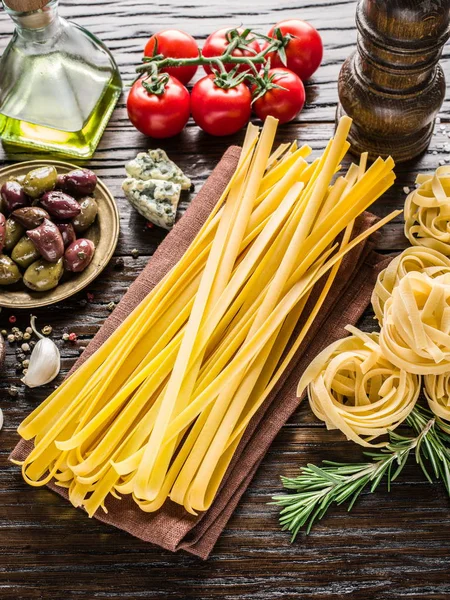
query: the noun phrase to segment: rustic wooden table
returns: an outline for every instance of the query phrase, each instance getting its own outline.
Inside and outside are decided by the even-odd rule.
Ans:
[[[46,489],[33,489],[24,484],[17,468],[6,460],[17,439],[16,429],[21,420],[48,394],[48,390],[22,391],[16,399],[7,395],[7,387],[20,382],[14,368],[14,349],[9,347],[0,382],[0,403],[6,420],[0,438],[0,599],[15,599],[144,599],[222,600],[287,598],[368,599],[449,599],[450,502],[441,485],[430,486],[413,464],[389,494],[381,489],[374,495],[364,495],[349,516],[344,506],[335,509],[306,537],[302,534],[294,544],[279,530],[276,508],[266,505],[272,495],[280,491],[279,474],[295,474],[298,466],[328,458],[360,460],[361,452],[338,434],[329,432],[312,418],[306,403],[281,431],[207,563],[186,555],[172,555],[89,518]],[[129,82],[145,41],[154,31],[169,27],[183,28],[202,42],[210,32],[221,27],[243,23],[266,33],[270,25],[286,17],[306,18],[320,30],[325,46],[324,63],[307,88],[308,104],[297,122],[279,128],[279,141],[298,138],[319,152],[332,134],[337,95],[336,84],[339,67],[355,45],[354,0],[321,0],[306,2],[255,0],[245,3],[238,0],[196,0],[191,4],[176,0],[168,3],[144,2],[137,0],[65,1],[60,13],[96,33],[113,51],[125,80]],[[121,234],[116,253],[126,263],[123,271],[114,270],[112,265],[90,286],[91,302],[85,292],[59,305],[36,311],[40,325],[51,323],[63,357],[65,373],[108,315],[107,303],[119,301],[164,236],[162,229],[146,230],[145,221],[126,204],[120,190],[124,163],[150,143],[129,124],[122,99],[90,165],[115,192],[121,216]],[[193,179],[198,189],[229,144],[242,142],[242,133],[223,139],[210,138],[191,123],[180,138],[160,144]],[[397,167],[397,185],[373,207],[379,216],[404,205],[403,187],[412,185],[417,171],[431,171],[450,156],[450,91],[428,153],[412,164]],[[406,246],[400,219],[384,228],[380,244],[381,251],[396,251]],[[0,15],[0,41],[2,50],[12,34],[12,24],[4,13]],[[76,331],[79,342],[72,346],[60,341],[63,331]],[[0,153],[2,163],[24,160],[30,155]],[[17,311],[17,323],[24,328],[30,315]],[[448,46],[441,63],[450,74],[450,52]],[[0,326],[4,328],[12,311],[1,311]],[[374,326],[369,312],[362,325],[366,330]],[[131,258],[133,247],[141,251],[138,259]]]

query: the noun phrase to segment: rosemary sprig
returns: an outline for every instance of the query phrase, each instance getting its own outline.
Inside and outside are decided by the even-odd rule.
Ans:
[[[360,494],[368,485],[373,493],[385,476],[387,480],[387,487],[389,492],[392,483],[402,471],[409,457],[413,452],[417,463],[421,466],[428,480],[432,481],[429,471],[430,463],[435,477],[443,480],[450,495],[450,431],[443,422],[426,409],[416,406],[407,419],[407,423],[415,433],[415,437],[408,437],[390,431],[388,445],[379,451],[364,453],[372,458],[372,462],[352,464],[324,461],[321,467],[310,464],[300,469],[300,475],[294,478],[281,477],[285,489],[295,490],[295,493],[275,496],[272,503],[281,507],[280,522],[283,531],[287,530],[291,532],[293,542],[302,527],[306,525],[306,533],[309,533],[314,523],[322,518],[334,503],[338,505],[346,501],[350,502],[348,510],[350,511]]]
[[[450,497],[450,427],[438,417],[434,416],[430,411],[417,405],[408,418],[407,422],[418,435],[426,426],[428,421],[434,417],[434,423],[430,435],[426,435],[420,448],[423,456],[432,466],[435,477],[442,480],[446,488],[448,494]],[[428,480],[432,483],[432,479],[426,468],[426,463],[423,459],[420,464]]]

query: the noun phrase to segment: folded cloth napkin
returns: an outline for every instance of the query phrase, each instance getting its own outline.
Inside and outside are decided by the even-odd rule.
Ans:
[[[128,532],[141,539],[173,551],[182,549],[202,558],[207,558],[276,435],[301,402],[296,396],[296,387],[301,374],[312,359],[329,343],[346,335],[344,328],[347,324],[356,324],[367,306],[379,271],[386,266],[388,259],[373,252],[373,240],[366,240],[345,257],[333,286],[307,337],[278,384],[248,426],[210,510],[195,517],[187,513],[183,507],[169,501],[157,512],[148,514],[140,510],[130,496],[124,496],[120,501],[112,497],[107,502],[108,514],[99,509],[95,518]],[[111,315],[106,321],[72,369],[77,368],[96,350],[181,257],[204,222],[224,190],[236,167],[240,153],[239,147],[231,147],[225,154],[184,215],[161,244],[148,264]],[[23,460],[33,448],[33,442],[21,440],[9,458]],[[369,213],[365,213],[356,221],[354,236],[370,227],[377,219]],[[51,483],[50,488],[67,498],[66,490]],[[319,283],[313,293],[319,294]],[[314,305],[315,299],[311,296],[310,305]],[[307,306],[304,315],[310,313]]]

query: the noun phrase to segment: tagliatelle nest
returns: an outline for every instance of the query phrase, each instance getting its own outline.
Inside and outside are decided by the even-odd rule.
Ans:
[[[405,249],[401,254],[391,261],[387,268],[379,273],[372,295],[372,305],[376,316],[380,324],[383,325],[383,316],[385,304],[390,297],[394,289],[406,274],[413,271],[422,272],[432,277],[438,276],[450,271],[450,259],[445,256],[439,251],[423,246],[415,246]]]
[[[450,421],[450,373],[447,373],[439,375],[427,375],[424,377],[425,391],[429,406],[433,413],[439,417],[448,421]]]
[[[405,234],[412,245],[419,245],[434,249],[446,255],[450,255],[450,166],[442,166],[437,169],[433,175],[419,174],[415,182],[421,185],[409,194],[406,201],[404,210],[405,220]]]
[[[330,345],[315,358],[306,370],[299,383],[297,393],[299,397],[307,387],[311,408],[316,416],[326,423],[328,429],[339,429],[351,440],[365,447],[386,445],[385,443],[371,444],[372,440],[394,429],[407,417],[414,407],[420,392],[421,378],[396,367],[382,355],[378,333],[366,334],[349,325],[347,329],[352,335]]]
[[[380,335],[380,345],[384,355],[395,365],[412,373],[438,375],[450,371],[450,273],[433,278],[423,273],[411,272],[402,279],[385,304],[383,325]]]

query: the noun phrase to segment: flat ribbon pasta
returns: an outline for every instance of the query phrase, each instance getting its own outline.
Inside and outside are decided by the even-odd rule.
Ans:
[[[402,279],[385,304],[383,325],[380,335],[380,345],[385,357],[398,367],[412,373],[425,375],[430,374],[438,375],[450,371],[450,273],[433,278],[424,273],[410,272]]]
[[[449,257],[450,253],[450,166],[440,166],[433,175],[419,174],[416,179],[416,183],[420,184],[418,188],[411,192],[406,199],[404,212],[405,218],[405,234],[412,245],[419,245],[434,249]]]
[[[424,377],[425,393],[430,408],[435,415],[450,422],[450,373],[446,373],[439,375],[427,375]]]
[[[387,268],[379,273],[372,295],[372,305],[377,319],[382,326],[383,322],[383,316],[385,303],[390,297],[394,289],[408,272],[416,271],[425,273],[431,277],[435,277],[450,271],[450,259],[445,256],[439,251],[423,246],[414,246],[408,248],[390,262]]]
[[[396,367],[382,355],[378,333],[365,334],[352,326],[345,327],[352,335],[330,345],[313,360],[300,380],[297,391],[299,397],[308,387],[308,395],[312,411],[321,420],[325,422],[328,429],[340,429],[348,439],[366,447],[375,446],[384,446],[386,442],[371,444],[372,440],[396,428],[412,411],[420,392],[421,378]]]

